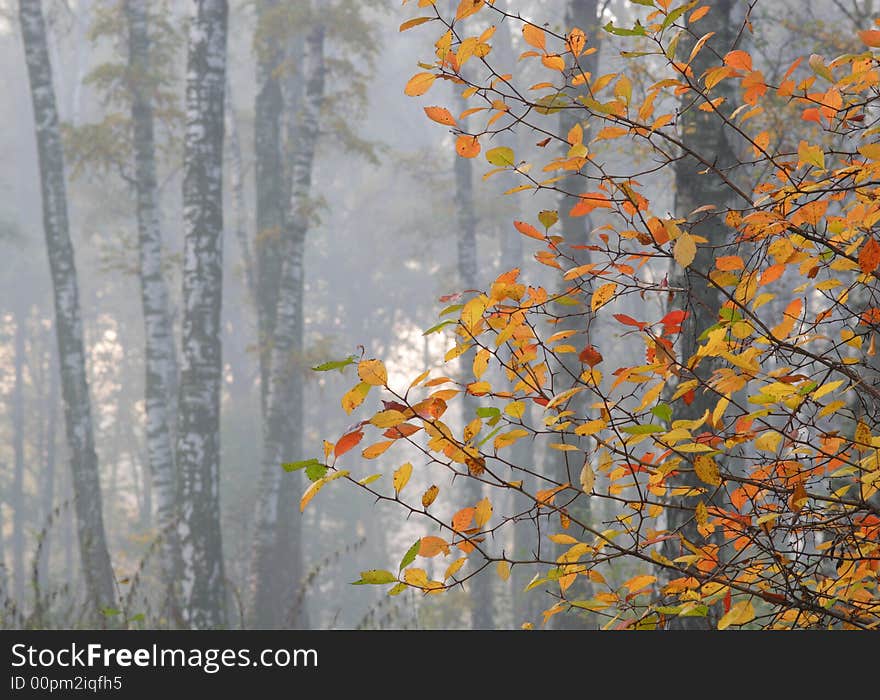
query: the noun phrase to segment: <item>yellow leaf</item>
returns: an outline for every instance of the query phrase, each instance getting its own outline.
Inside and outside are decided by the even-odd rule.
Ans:
[[[380,360],[372,359],[359,362],[358,367],[358,375],[363,382],[372,386],[384,386],[387,382],[387,372],[383,363]]]
[[[584,463],[580,475],[580,482],[582,490],[587,494],[591,494],[595,481],[595,474],[588,459]]]
[[[428,579],[426,571],[424,569],[414,568],[409,568],[404,573],[404,580],[411,586],[422,588],[426,588],[428,583]]]
[[[460,570],[467,561],[467,557],[461,557],[450,564],[446,571],[444,575],[444,581],[447,580]]]
[[[479,379],[487,369],[490,358],[490,354],[489,350],[485,348],[481,348],[474,357],[473,364],[473,371],[475,378]]]
[[[332,481],[347,476],[350,472],[347,470],[340,470],[329,476],[319,479],[310,485],[301,498],[300,507],[301,512],[303,512],[305,508],[323,486]]]
[[[546,35],[542,29],[532,24],[524,24],[522,28],[523,37],[528,44],[540,50],[545,50],[546,40]]]
[[[481,321],[489,299],[484,295],[480,295],[469,300],[462,309],[461,314],[461,320],[462,324],[469,333],[474,334],[478,325]]]
[[[493,508],[488,498],[484,498],[477,503],[474,514],[476,526],[481,528],[488,522],[491,517],[493,512]]]
[[[435,74],[423,72],[415,75],[409,80],[405,87],[404,93],[409,96],[418,96],[427,92],[430,88],[436,78]]]
[[[510,564],[505,561],[499,561],[496,565],[496,570],[499,577],[502,581],[507,581],[510,576]]]
[[[699,479],[705,483],[715,486],[720,485],[721,481],[717,464],[712,457],[704,454],[698,454],[693,461],[694,469]]]
[[[342,408],[347,414],[351,414],[353,410],[362,404],[370,389],[370,385],[364,382],[361,382],[343,395],[341,402]]]
[[[719,621],[717,626],[719,630],[723,630],[732,625],[740,625],[748,623],[755,618],[755,611],[750,601],[746,600],[735,604]]]
[[[708,521],[708,513],[707,508],[704,502],[700,501],[697,505],[695,509],[695,518],[698,525],[702,527],[705,527]]]
[[[686,268],[693,262],[696,254],[696,244],[691,234],[684,232],[678,238],[675,244],[673,252],[674,258],[681,267]]]
[[[858,450],[862,450],[870,449],[872,444],[872,434],[868,425],[863,420],[858,420],[854,436],[855,446]]]
[[[805,141],[801,140],[798,149],[798,165],[806,164],[814,166],[821,169],[825,167],[824,153],[820,146],[812,146]]]
[[[405,422],[406,418],[402,412],[395,410],[386,410],[375,414],[369,421],[372,425],[383,429],[397,426],[401,423]]]
[[[591,300],[591,310],[594,312],[606,304],[614,295],[617,288],[617,284],[612,282],[600,286],[593,294]]]
[[[408,461],[395,471],[393,475],[393,487],[396,494],[399,494],[409,480],[414,466],[410,463]]]
[[[427,509],[434,501],[439,493],[439,488],[435,485],[431,485],[425,492],[422,497],[422,503],[423,507]]]
[[[775,452],[782,437],[781,433],[771,430],[765,432],[754,440],[754,445],[756,449],[769,452]]]

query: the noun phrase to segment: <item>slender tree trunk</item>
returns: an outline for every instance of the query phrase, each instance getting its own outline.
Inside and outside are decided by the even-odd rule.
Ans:
[[[222,205],[222,166],[228,6],[226,0],[193,0],[194,11],[190,21],[186,97],[186,123],[183,190],[185,238],[183,276],[182,358],[179,391],[177,460],[179,473],[181,513],[179,536],[182,558],[181,582],[183,587],[184,619],[189,626],[200,629],[227,626],[225,578],[220,521],[220,404],[222,373],[221,336],[223,210]]]
[[[680,361],[685,362],[697,351],[699,334],[716,322],[720,301],[717,290],[709,285],[703,275],[713,267],[715,254],[728,242],[729,232],[722,217],[730,197],[729,188],[717,177],[710,173],[700,174],[706,168],[692,157],[686,155],[675,164],[675,208],[677,216],[683,218],[698,207],[707,204],[715,205],[717,214],[685,225],[692,234],[705,237],[708,242],[697,246],[696,258],[686,270],[673,262],[669,274],[669,286],[688,289],[686,293],[674,295],[669,309],[684,309],[690,313],[682,325],[678,350]],[[695,152],[712,156],[718,168],[724,170],[735,163],[735,154],[723,122],[717,115],[691,107],[681,112],[680,122],[683,133],[688,134],[688,143]],[[736,0],[714,0],[700,32],[715,32],[704,48],[690,64],[695,77],[702,76],[708,67],[717,64],[717,55],[723,56],[733,48],[737,30],[732,16]],[[690,511],[668,508],[666,514],[668,530],[692,542],[700,541],[695,522]],[[675,410],[675,419],[695,419],[714,407],[716,400],[712,393],[698,388],[689,407],[678,401]],[[673,629],[705,629],[710,626],[706,617],[673,617],[668,626]],[[676,538],[664,542],[664,554],[672,560],[686,552]],[[677,475],[674,485],[695,487],[701,484],[691,469]],[[694,374],[704,382],[711,376],[714,366],[704,358]],[[688,36],[679,43],[679,53],[688,57],[696,38]],[[726,95],[730,103],[730,87],[722,83],[712,92],[716,97]],[[690,103],[692,92],[685,96]]]
[[[20,19],[33,106],[40,171],[44,229],[53,284],[56,328],[65,412],[65,422],[70,454],[82,567],[89,601],[97,610],[114,604],[116,598],[112,567],[104,530],[99,476],[86,371],[77,279],[73,249],[69,233],[63,157],[44,19],[40,0],[19,0]]]
[[[311,213],[310,198],[315,147],[319,132],[320,111],[324,95],[324,25],[314,24],[306,36],[303,64],[305,91],[296,141],[291,158],[291,178],[290,210],[282,239],[282,266],[271,358],[271,375],[267,400],[268,413],[264,426],[263,470],[258,497],[257,524],[253,573],[255,578],[255,623],[260,628],[273,627],[279,623],[276,606],[289,602],[299,581],[296,577],[284,581],[274,574],[278,567],[274,560],[281,547],[293,557],[301,558],[299,522],[279,515],[279,511],[295,508],[295,502],[281,501],[282,464],[287,449],[294,455],[300,452],[303,414],[302,374],[303,290],[305,241]],[[296,492],[299,479],[296,473],[283,476]],[[293,626],[301,625],[302,621],[293,620]]]
[[[49,347],[45,373],[49,383],[44,412],[47,417],[45,444],[45,453],[43,485],[43,522],[47,523],[52,514],[55,507],[56,456],[59,389],[57,357],[49,341]],[[42,543],[41,556],[39,567],[39,581],[44,590],[49,579],[49,568],[52,532],[53,527],[48,527]]]
[[[267,415],[267,399],[271,373],[270,365],[281,270],[281,234],[284,223],[286,197],[285,193],[282,158],[283,153],[281,124],[283,107],[283,99],[279,74],[284,61],[284,51],[272,25],[278,22],[279,0],[256,0],[257,24],[255,47],[257,58],[254,133],[256,212],[256,235],[255,244],[257,272],[257,293],[258,341],[261,383],[261,404],[264,420]]]
[[[14,368],[15,380],[12,399],[12,422],[14,461],[13,481],[11,498],[13,509],[12,553],[13,557],[13,595],[18,605],[23,607],[25,599],[25,573],[24,550],[25,502],[23,489],[25,456],[24,451],[24,382],[23,373],[25,358],[26,320],[27,315],[26,308],[23,304],[15,313],[14,358]]]
[[[5,530],[4,509],[4,503],[0,500],[0,603],[5,607],[7,604],[9,596],[8,579],[5,551],[5,539],[4,534]],[[5,467],[5,464],[0,463],[0,468]]]
[[[145,383],[146,451],[156,503],[156,522],[161,538],[161,571],[167,594],[174,600],[173,590],[179,569],[179,551],[174,525],[177,515],[177,478],[172,437],[173,411],[173,397],[171,390],[177,371],[172,326],[169,313],[169,297],[162,267],[162,239],[159,217],[151,78],[149,23],[147,0],[126,0],[125,9],[129,38],[129,75],[132,123],[142,311],[145,331]]]
[[[228,137],[230,183],[232,192],[233,228],[241,252],[246,292],[251,296],[253,301],[256,297],[256,277],[249,240],[247,236],[246,209],[244,186],[244,168],[238,126],[231,89],[231,83],[227,81],[225,100],[225,110],[226,126]]]

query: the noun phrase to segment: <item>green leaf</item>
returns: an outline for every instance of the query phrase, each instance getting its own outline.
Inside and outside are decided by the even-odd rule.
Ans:
[[[310,459],[301,461],[286,463],[282,463],[282,467],[286,472],[291,472],[310,467],[314,465],[318,465],[322,466],[322,464],[318,459],[312,458]]]
[[[691,2],[682,5],[669,13],[661,26],[661,31],[665,29],[689,9],[694,6],[697,2]]]
[[[118,615],[122,612],[118,609],[110,607],[105,607],[101,609],[101,613],[107,617],[110,617]]]
[[[440,330],[448,325],[453,325],[457,322],[450,319],[439,323],[435,325],[423,332],[423,337],[434,333]]]
[[[407,589],[409,587],[404,583],[399,583],[394,586],[388,591],[388,595],[395,596]]]
[[[708,613],[708,606],[700,604],[689,610],[685,610],[678,615],[684,617],[706,617]]]
[[[399,565],[399,571],[401,571],[415,560],[417,554],[420,548],[421,538],[418,538],[405,554]]]
[[[352,585],[363,585],[368,584],[372,585],[392,583],[397,582],[397,577],[389,571],[374,569],[361,572],[361,577],[358,581],[352,582]]]
[[[327,467],[320,463],[306,465],[306,475],[311,482],[315,482],[324,477],[327,471]]]
[[[501,415],[500,409],[493,407],[480,407],[476,409],[476,415],[481,418],[490,418]]]
[[[358,358],[354,355],[349,355],[345,360],[331,361],[326,362],[311,368],[314,371],[324,372],[325,371],[340,370],[347,366],[356,362]]]
[[[513,150],[507,147],[498,147],[488,150],[485,155],[486,159],[490,164],[501,167],[515,166],[515,155]]]
[[[622,432],[633,435],[638,435],[649,434],[659,432],[664,432],[665,428],[656,424],[646,424],[642,425],[628,426],[621,428]]]
[[[656,406],[651,410],[652,414],[664,421],[669,422],[672,416],[672,408],[667,404],[663,403]]]
[[[613,22],[609,22],[602,28],[607,32],[619,36],[646,36],[646,29],[641,24],[637,19],[636,23],[632,29],[628,29],[620,27],[614,27]]]
[[[539,114],[548,115],[559,111],[562,109],[571,105],[571,101],[563,92],[542,97],[535,102],[536,106],[535,109]]]

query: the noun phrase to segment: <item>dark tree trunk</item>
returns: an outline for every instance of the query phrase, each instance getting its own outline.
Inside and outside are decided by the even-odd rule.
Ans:
[[[220,404],[222,373],[221,336],[223,210],[222,205],[222,179],[228,7],[226,0],[194,0],[194,11],[190,21],[187,72],[183,197],[185,238],[183,270],[182,351],[178,409],[177,460],[179,475],[180,518],[179,539],[182,557],[181,576],[185,623],[196,629],[225,627],[227,623],[225,576],[220,525]]]
[[[104,530],[99,476],[86,371],[77,277],[72,244],[69,233],[63,157],[44,19],[40,0],[19,0],[21,28],[32,98],[40,172],[44,230],[53,284],[55,318],[67,434],[81,558],[88,599],[96,611],[114,604],[116,599],[113,572]]]
[[[309,31],[305,41],[303,64],[304,94],[296,140],[291,155],[290,202],[283,233],[281,257],[282,265],[271,357],[271,374],[267,402],[267,416],[264,426],[263,470],[258,498],[258,512],[253,573],[255,578],[255,624],[262,628],[288,624],[294,627],[304,626],[304,619],[287,620],[278,618],[279,609],[287,613],[299,583],[300,567],[296,565],[292,575],[278,576],[278,552],[282,551],[295,562],[301,560],[299,522],[294,503],[284,496],[299,491],[299,473],[284,475],[283,489],[281,464],[288,454],[298,455],[301,447],[303,412],[302,376],[304,255],[311,210],[310,199],[315,147],[319,134],[320,111],[324,95],[324,26],[316,23]]]
[[[148,6],[146,0],[126,0],[125,7],[129,38],[129,75],[132,123],[142,311],[145,331],[145,371],[146,451],[156,503],[156,523],[162,543],[160,560],[164,585],[171,600],[179,568],[179,554],[175,529],[177,514],[177,483],[171,427],[174,421],[172,387],[176,380],[177,369],[167,287],[162,268],[162,239],[159,214],[152,95]]]
[[[685,309],[690,313],[682,325],[678,355],[684,363],[697,351],[699,334],[716,322],[720,301],[717,290],[708,284],[703,275],[714,266],[714,257],[729,239],[729,232],[723,220],[725,205],[730,199],[730,190],[718,177],[710,173],[700,174],[706,168],[694,158],[686,155],[675,164],[676,215],[682,219],[695,209],[706,204],[715,205],[718,214],[682,226],[693,234],[705,237],[708,243],[698,245],[696,257],[687,269],[673,262],[669,274],[669,286],[688,290],[674,296],[669,309]],[[683,133],[688,134],[688,144],[696,152],[715,160],[717,168],[723,171],[734,163],[735,155],[722,120],[716,114],[692,108],[682,111],[680,125]],[[723,56],[733,48],[737,30],[732,16],[736,0],[715,0],[700,32],[716,32],[690,65],[696,77],[702,76],[707,68],[718,63],[717,56]],[[668,529],[692,542],[700,540],[692,514],[687,510],[668,508],[666,512]],[[716,399],[712,393],[698,389],[690,406],[676,404],[676,419],[694,419],[713,409]],[[668,627],[675,629],[705,629],[710,626],[706,617],[673,617]],[[691,469],[681,473],[675,480],[675,486],[698,486],[702,484]],[[685,552],[677,539],[666,540],[663,554],[672,560]],[[695,376],[706,382],[715,367],[704,359],[695,372]],[[684,37],[678,48],[682,56],[688,56],[694,44],[695,37]],[[730,86],[723,82],[713,90],[714,97],[725,95],[730,103]]]
[[[258,344],[261,384],[261,403],[264,419],[267,414],[267,398],[271,372],[270,365],[281,270],[281,234],[284,223],[286,195],[284,185],[282,156],[283,152],[281,124],[284,104],[279,73],[284,63],[284,52],[272,25],[278,21],[279,0],[257,0],[257,29],[255,45],[257,60],[254,132],[256,212],[256,236],[255,245],[257,272],[257,290]]]

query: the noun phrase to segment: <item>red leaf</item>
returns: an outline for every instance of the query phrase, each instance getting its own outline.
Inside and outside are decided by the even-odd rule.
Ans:
[[[870,274],[875,270],[880,262],[880,245],[874,237],[870,236],[860,251],[858,259],[861,271],[865,274]]]
[[[584,363],[590,366],[591,368],[602,362],[603,358],[600,352],[599,352],[592,346],[587,346],[579,355],[579,360]]]
[[[643,322],[638,321],[630,316],[623,314],[614,314],[614,318],[619,322],[625,325],[635,326],[640,329],[644,329],[647,324]]]
[[[668,326],[680,325],[688,316],[690,312],[683,310],[676,310],[670,312],[664,316],[661,322],[663,325]]]
[[[334,448],[334,453],[337,458],[353,448],[361,441],[364,435],[362,431],[358,430],[341,437],[337,442]]]
[[[695,397],[695,393],[693,388],[685,393],[682,397],[686,405],[690,405],[693,401]]]

